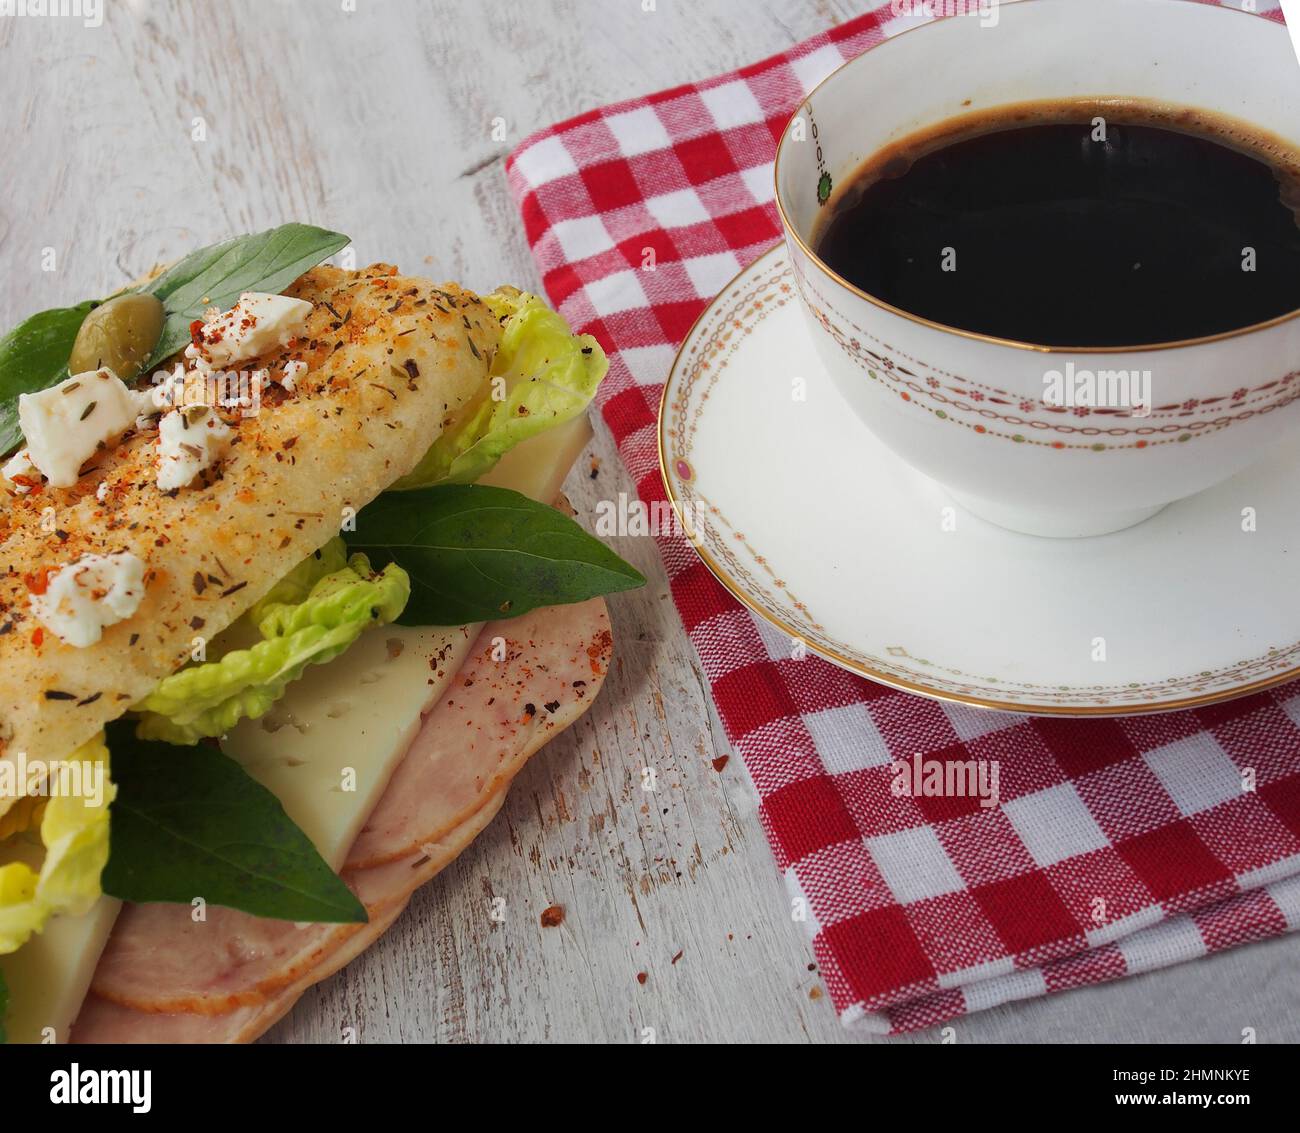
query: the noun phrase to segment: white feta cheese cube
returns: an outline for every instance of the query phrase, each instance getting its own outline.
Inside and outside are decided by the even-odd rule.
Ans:
[[[188,486],[202,472],[213,465],[226,453],[233,432],[209,406],[193,406],[168,412],[159,423],[159,461],[157,482],[160,490],[168,491]]]
[[[211,367],[229,368],[239,362],[257,357],[275,348],[282,347],[301,331],[314,308],[310,302],[276,294],[245,292],[232,309],[205,323],[196,336],[198,341],[186,349],[186,357]]]
[[[39,484],[41,477],[40,470],[32,463],[28,450],[24,448],[15,453],[3,466],[0,473],[11,485],[15,493],[21,495],[26,494]]]
[[[84,648],[100,640],[104,628],[132,617],[144,596],[144,562],[128,551],[108,555],[89,553],[49,574],[43,594],[30,594],[30,605],[35,618],[68,645]]]
[[[77,483],[80,468],[101,446],[115,443],[134,423],[139,410],[139,398],[108,368],[76,374],[51,388],[19,396],[18,413],[30,460],[54,487],[71,487]]]
[[[300,360],[291,360],[285,365],[281,382],[282,387],[289,393],[295,393],[298,379],[306,375],[309,369],[308,364]]]

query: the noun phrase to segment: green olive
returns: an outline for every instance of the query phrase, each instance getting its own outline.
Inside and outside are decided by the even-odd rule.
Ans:
[[[69,361],[69,371],[74,374],[105,367],[110,368],[121,380],[129,382],[139,373],[160,339],[165,319],[163,304],[154,295],[139,293],[117,296],[94,308],[84,319],[76,338]]]

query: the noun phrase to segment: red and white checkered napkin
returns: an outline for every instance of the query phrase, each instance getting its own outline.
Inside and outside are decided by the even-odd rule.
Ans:
[[[707,672],[719,713],[756,786],[774,855],[807,919],[823,977],[842,1019],[879,1030],[919,1028],[999,1003],[1117,978],[1300,928],[1300,683],[1205,710],[1125,720],[1030,719],[935,703],[863,681],[815,658],[790,660],[790,642],[737,605],[679,536],[659,538],[677,606]],[[511,156],[507,169],[548,294],[575,327],[593,334],[609,349],[612,363],[599,403],[644,502],[666,499],[657,463],[656,412],[675,350],[706,303],[742,267],[779,240],[771,166],[778,134],[807,91],[833,69],[905,24],[884,8],[739,72],[586,113],[528,138]],[[984,810],[974,798],[896,798],[890,762],[919,753],[930,759],[999,761],[1001,806]],[[652,247],[656,270],[641,270]]]

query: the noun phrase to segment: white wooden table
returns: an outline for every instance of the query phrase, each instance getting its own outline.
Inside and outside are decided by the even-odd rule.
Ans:
[[[709,75],[767,55],[863,9],[862,0],[657,0],[648,13],[640,0],[413,2],[409,0],[107,0],[103,27],[68,18],[0,17],[0,264],[0,322],[7,326],[35,310],[101,294],[200,244],[296,219],[349,232],[359,257],[483,289],[504,281],[539,286],[503,173],[503,156],[532,129],[607,102]],[[738,758],[714,770],[727,745],[650,539],[624,538],[615,547],[649,577],[645,590],[612,600],[617,662],[592,713],[530,763],[496,821],[460,859],[418,895],[393,931],[354,964],[306,995],[269,1041],[339,1041],[345,1027],[357,1027],[360,1041],[642,1041],[648,1027],[659,1041],[859,1041],[837,1024],[757,820],[755,795]],[[955,1023],[958,1041],[1238,1041],[1247,1026],[1263,1041],[1300,1040],[1299,941],[1282,939],[1134,980],[987,1012]],[[596,480],[584,460],[567,485],[579,513],[634,489],[598,423]],[[562,926],[542,929],[538,914],[557,902],[566,908]],[[644,766],[657,769],[657,792],[639,789]],[[505,898],[505,921],[490,919],[492,898]],[[55,271],[43,270],[44,249],[54,249]],[[938,1042],[933,1031],[895,1041]],[[505,139],[493,138],[493,119],[504,120]]]

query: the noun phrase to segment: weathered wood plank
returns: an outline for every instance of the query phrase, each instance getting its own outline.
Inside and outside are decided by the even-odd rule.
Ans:
[[[102,29],[64,20],[0,19],[1,150],[0,323],[114,287],[200,243],[296,218],[351,232],[360,262],[383,260],[483,289],[505,281],[538,285],[502,170],[504,154],[534,128],[603,103],[712,74],[767,55],[867,6],[838,0],[793,4],[770,0],[656,0],[565,0],[544,4],[359,0],[351,15],[339,0],[270,5],[261,0],[111,3]],[[712,761],[729,750],[649,539],[621,538],[614,545],[650,578],[645,591],[612,600],[618,661],[593,712],[530,763],[497,820],[455,864],[419,894],[395,928],[365,956],[307,995],[269,1041],[338,1041],[350,1025],[363,1041],[641,1041],[648,1027],[659,1041],[848,1041],[823,996],[756,817],[754,795],[738,759],[716,772]],[[1284,939],[1135,981],[988,1013],[956,1024],[959,1041],[1239,1041],[1242,1026],[1258,1027],[1260,1039],[1300,1037],[1300,996],[1292,943]],[[602,426],[597,429],[598,479],[583,462],[567,489],[581,515],[632,487]],[[538,914],[554,902],[566,907],[562,926],[543,930]],[[45,247],[56,249],[57,271],[40,270]],[[656,791],[641,790],[643,768],[655,769]],[[492,899],[504,899],[504,920],[492,920]]]

